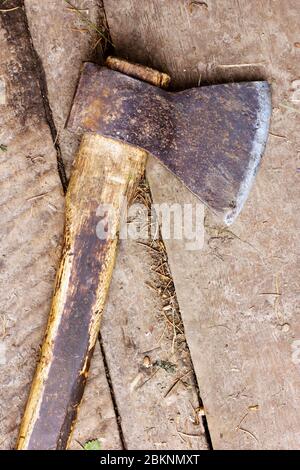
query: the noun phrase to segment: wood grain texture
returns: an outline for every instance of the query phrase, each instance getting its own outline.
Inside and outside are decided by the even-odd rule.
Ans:
[[[97,33],[93,31],[87,31],[85,23],[81,20],[76,12],[72,12],[64,1],[58,0],[24,0],[32,41],[42,63],[47,87],[47,95],[57,133],[55,138],[60,148],[65,167],[68,175],[79,144],[78,136],[64,128],[68,116],[80,70],[82,62],[90,59],[92,55],[97,53],[94,47],[97,41]],[[81,450],[85,442],[96,438],[100,441],[103,449],[112,449],[121,448],[120,438],[110,392],[105,373],[104,366],[99,344],[97,344],[94,353],[82,403],[80,407],[77,421],[75,426],[70,448]],[[98,1],[92,0],[87,0],[83,3],[74,0],[74,5],[85,8],[84,12],[93,23],[102,26],[100,17],[102,11],[98,6]],[[47,31],[47,39],[45,42],[45,31]],[[102,58],[99,53],[98,59]]]
[[[66,221],[63,254],[56,280],[56,285],[46,334],[41,356],[21,426],[18,449],[65,449],[70,439],[71,431],[77,416],[77,410],[82,398],[91,359],[99,331],[101,318],[115,262],[117,244],[122,214],[126,204],[131,198],[136,186],[144,172],[147,154],[143,151],[96,135],[85,134],[75,161],[66,199]]]
[[[89,28],[77,12],[72,10],[64,0],[24,0],[30,30],[34,46],[42,62],[47,82],[47,94],[50,105],[57,134],[56,139],[61,151],[67,176],[70,177],[71,166],[80,142],[77,136],[67,130],[65,126],[71,105],[82,62],[89,60],[94,56],[101,62],[101,49],[94,48],[99,38],[97,33],[93,28]],[[72,4],[81,9],[81,13],[101,29],[102,25],[101,15],[102,11],[97,0],[73,0]],[[48,37],[45,41],[45,32]]]
[[[0,110],[0,143],[7,146],[7,152],[0,151],[0,190],[1,212],[0,273],[0,388],[0,449],[10,449],[14,447],[21,418],[29,390],[31,379],[36,363],[51,299],[56,266],[60,256],[63,224],[64,200],[58,175],[56,155],[48,126],[46,121],[40,88],[38,68],[27,28],[26,19],[21,1],[7,1],[5,8],[20,7],[8,13],[0,13],[0,79],[2,86]]]
[[[192,84],[267,78],[273,85],[273,113],[270,140],[254,188],[241,216],[230,230],[220,226],[208,212],[206,219],[206,238],[203,250],[194,252],[186,251],[184,242],[166,240],[167,250],[188,340],[214,447],[220,449],[297,449],[300,443],[299,391],[300,381],[299,365],[293,359],[295,341],[300,338],[299,321],[299,272],[297,268],[299,249],[298,232],[299,186],[297,182],[299,162],[299,116],[297,104],[294,100],[298,74],[299,50],[294,45],[298,40],[299,6],[296,0],[268,2],[255,1],[193,2],[186,0],[149,0],[146,5],[136,0],[125,1],[105,0],[106,11],[112,38],[120,55],[159,68],[172,76],[172,83],[181,88]],[[150,159],[148,173],[155,202],[197,203],[195,199],[159,165]]]
[[[144,235],[150,230],[146,195],[144,186],[140,193],[142,197],[132,209],[129,215],[131,223],[126,227],[131,232],[139,234],[135,240],[131,237],[121,240],[116,269],[114,271],[108,300],[101,328],[101,334],[120,418],[125,446],[128,450],[166,450],[170,449],[189,450],[206,450],[208,446],[201,416],[199,395],[177,305],[176,296],[165,287],[173,282],[165,275],[168,271],[165,251],[161,251],[161,240],[153,245]],[[174,333],[174,322],[177,328]]]

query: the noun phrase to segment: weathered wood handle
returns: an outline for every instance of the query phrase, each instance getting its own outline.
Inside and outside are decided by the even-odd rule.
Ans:
[[[100,321],[108,291],[115,260],[122,207],[126,199],[130,200],[137,184],[144,172],[147,155],[144,151],[119,142],[96,135],[86,134],[83,139],[75,162],[66,200],[66,222],[63,254],[57,277],[51,310],[40,360],[35,375],[21,426],[17,449],[65,449],[68,443],[83,393],[91,358],[100,327]]]

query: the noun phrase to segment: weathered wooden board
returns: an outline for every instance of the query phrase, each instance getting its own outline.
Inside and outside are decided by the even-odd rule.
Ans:
[[[157,253],[157,246],[149,247],[139,244],[137,240],[127,240],[121,241],[116,268],[114,272],[109,298],[101,329],[103,343],[112,380],[126,448],[134,450],[141,449],[163,450],[168,449],[207,449],[207,442],[199,410],[200,404],[189,353],[180,323],[176,329],[174,338],[173,315],[176,315],[174,321],[177,325],[179,320],[172,307],[173,301],[163,294],[169,281],[165,280],[163,285],[160,274],[165,257]],[[142,216],[142,225],[145,230],[145,221]]]
[[[35,48],[42,61],[47,81],[47,95],[50,104],[57,135],[57,141],[61,150],[66,171],[69,177],[72,162],[79,143],[74,134],[65,129],[65,125],[70,109],[82,62],[90,59],[97,51],[95,47],[99,38],[95,30],[89,27],[87,23],[83,21],[81,15],[86,16],[94,25],[99,23],[101,15],[101,11],[98,0],[77,0],[69,2],[80,10],[74,10],[63,0],[48,0],[41,2],[37,0],[24,0],[30,29]],[[44,39],[47,33],[47,40]]]
[[[26,13],[34,46],[42,62],[45,76],[48,94],[47,94],[53,117],[53,122],[58,133],[57,139],[68,174],[78,145],[78,138],[63,128],[69,112],[82,61],[87,60],[91,53],[92,47],[96,42],[95,34],[90,34],[80,20],[77,13],[70,10],[65,2],[58,0],[41,2],[36,0],[25,0]],[[70,448],[80,450],[85,443],[92,439],[98,439],[102,449],[118,449],[122,448],[115,414],[99,344],[97,343],[91,365],[90,375],[87,384]],[[91,21],[96,22],[99,14],[96,2],[92,0],[79,5],[80,1],[73,4],[86,9],[81,12],[87,14]],[[64,225],[60,225],[59,231],[60,235]],[[54,267],[55,271],[60,263],[56,262]],[[50,297],[46,306],[50,309]],[[47,31],[47,41],[45,41],[45,31]]]
[[[155,262],[148,249],[132,241],[123,241],[115,268],[107,310],[104,316],[102,331],[102,340],[110,370],[112,384],[126,447],[133,449],[141,448],[168,449],[175,448],[188,449],[207,449],[207,444],[199,409],[200,404],[193,375],[190,371],[190,357],[182,336],[180,340],[182,351],[169,360],[174,364],[170,373],[164,369],[168,365],[152,366],[158,360],[165,360],[170,357],[173,343],[172,325],[168,323],[162,310],[165,303],[146,283],[153,283],[151,270]],[[77,14],[66,9],[60,0],[41,2],[34,0],[25,0],[33,42],[43,63],[54,121],[58,130],[62,128],[67,118],[74,93],[81,62],[89,58],[95,37],[79,31],[87,26],[79,20]],[[79,448],[87,439],[98,438],[105,449],[118,448],[119,443],[114,430],[111,406],[107,397],[102,359],[98,352],[92,363],[91,380],[87,387],[79,414],[79,421],[74,434],[72,448]],[[64,161],[69,169],[74,155],[71,149],[76,147],[76,138],[62,131],[57,135]],[[86,9],[91,21],[97,21],[96,1],[74,2],[75,6]],[[144,357],[154,344],[158,350],[149,353],[152,362],[150,367],[144,367]],[[164,398],[165,393],[178,379],[174,389]],[[153,377],[141,387],[143,382],[149,379],[153,372]],[[45,23],[47,31],[47,41],[45,41]],[[68,148],[70,140],[73,147]],[[161,343],[157,344],[162,336]]]
[[[6,8],[19,7],[8,13],[0,12],[0,81],[1,85],[0,114],[0,145],[7,145],[7,151],[0,150],[1,252],[0,287],[0,365],[1,369],[0,380],[0,447],[5,449],[14,447],[20,420],[28,394],[31,379],[36,363],[49,309],[57,261],[60,255],[60,243],[63,226],[64,201],[60,181],[58,176],[56,154],[46,120],[39,83],[39,71],[28,32],[22,1],[7,1]]]
[[[204,248],[199,251],[185,251],[185,241],[166,240],[168,255],[195,369],[214,447],[221,449],[287,449],[300,448],[299,388],[300,384],[300,368],[295,351],[300,337],[299,314],[299,217],[299,113],[299,27],[300,15],[299,2],[227,0],[222,2],[193,2],[189,0],[150,0],[146,3],[135,0],[104,0],[105,7],[112,38],[118,52],[124,56],[159,68],[172,74],[177,87],[234,80],[267,78],[273,86],[273,114],[272,127],[266,154],[254,188],[239,220],[230,229],[224,229],[208,212],[205,221],[206,232]],[[148,168],[148,175],[155,202],[197,203],[194,197],[165,170],[152,160]]]

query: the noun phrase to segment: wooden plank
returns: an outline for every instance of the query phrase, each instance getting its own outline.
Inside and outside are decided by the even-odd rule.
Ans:
[[[42,62],[46,81],[49,102],[53,117],[53,123],[58,134],[56,140],[59,145],[64,163],[68,174],[78,145],[78,137],[64,129],[65,124],[73,98],[74,92],[82,62],[88,59],[97,40],[96,35],[88,31],[76,12],[71,11],[66,3],[59,0],[54,0],[42,2],[35,0],[25,0],[26,13],[34,46]],[[81,450],[86,441],[98,438],[102,449],[118,449],[122,448],[114,409],[99,344],[97,343],[91,365],[90,376],[89,376],[70,447],[72,449]],[[95,1],[90,1],[82,7],[88,7],[83,11],[93,23],[98,21],[100,12]],[[47,30],[47,41],[45,41],[45,30]],[[74,5],[82,6],[78,2],[74,2]],[[59,267],[57,262],[55,268]]]
[[[183,327],[178,312],[178,308],[163,246],[160,241],[148,247],[147,240],[141,239],[123,239],[120,244],[117,265],[114,272],[108,302],[101,329],[102,338],[121,421],[125,445],[129,449],[152,449],[156,450],[173,449],[207,449],[207,443],[200,410],[200,403],[188,349],[186,344]],[[142,203],[149,196],[143,187],[138,209],[139,213],[135,218],[131,215],[130,231],[136,223],[136,233],[141,226],[143,234],[149,229],[147,208]]]
[[[299,272],[297,268],[299,220],[297,215],[299,207],[299,188],[297,184],[299,161],[299,106],[296,101],[299,55],[297,46],[300,15],[298,1],[290,0],[285,3],[237,0],[195,2],[180,0],[149,0],[146,5],[136,0],[104,0],[111,35],[118,52],[124,56],[172,73],[176,87],[235,80],[267,78],[273,85],[273,120],[267,151],[254,188],[241,216],[232,227],[225,229],[207,212],[205,220],[206,235],[203,250],[190,252],[185,249],[185,241],[165,240],[187,336],[214,447],[220,449],[299,449],[300,439],[299,394],[300,372],[294,351],[300,337],[299,316]],[[152,159],[148,168],[148,175],[155,202],[197,203],[193,196]]]
[[[74,10],[63,0],[48,0],[41,2],[37,0],[24,0],[27,15],[31,34],[37,52],[42,61],[47,83],[47,95],[50,104],[57,135],[57,141],[60,147],[67,175],[69,176],[71,167],[79,142],[75,135],[67,130],[65,126],[70,109],[82,62],[89,60],[93,55],[101,60],[101,48],[97,49],[95,46],[99,38],[96,31],[83,21],[81,15],[86,16],[88,20],[102,28],[101,13],[98,0],[78,1],[69,2],[80,9],[79,11]],[[45,31],[47,31],[47,41],[45,41]]]
[[[6,8],[19,7],[8,13],[0,13],[0,78],[1,84],[0,143],[7,146],[7,152],[0,151],[0,175],[1,223],[2,227],[0,252],[1,256],[0,289],[1,295],[0,320],[1,328],[0,357],[1,371],[0,420],[1,448],[7,449],[14,447],[20,420],[27,397],[31,379],[39,352],[39,344],[42,339],[50,303],[56,266],[60,253],[60,244],[63,225],[64,203],[60,181],[58,176],[56,154],[45,115],[39,83],[39,71],[28,32],[25,15],[21,1],[6,2]]]
[[[199,410],[200,404],[194,377],[190,372],[190,356],[183,338],[179,335],[182,351],[170,359],[174,366],[168,368],[168,363],[158,362],[162,366],[153,366],[156,361],[165,361],[172,355],[173,339],[172,326],[165,318],[162,307],[167,301],[148,285],[153,283],[151,270],[157,261],[150,255],[151,250],[132,240],[123,240],[113,278],[110,297],[103,322],[102,335],[103,348],[106,354],[125,443],[128,448],[179,449],[207,449],[207,443]],[[25,0],[30,27],[35,47],[42,61],[47,81],[49,101],[53,112],[53,119],[59,132],[58,141],[61,147],[63,158],[69,170],[74,155],[71,150],[76,148],[76,138],[61,130],[66,120],[73,97],[81,62],[90,56],[91,48],[96,43],[94,35],[75,31],[87,26],[80,22],[77,15],[66,9],[61,1],[41,2],[37,0]],[[116,436],[114,420],[106,388],[102,358],[99,351],[92,363],[92,374],[85,393],[71,447],[81,449],[80,445],[89,439],[98,438],[105,449],[115,449],[120,445]],[[79,7],[88,7],[90,19],[96,23],[99,12],[95,7],[97,2],[73,2]],[[149,352],[152,366],[144,368],[144,357],[153,345],[159,349]],[[165,399],[165,394],[177,380],[174,388]],[[44,38],[45,26],[47,30],[47,42]],[[161,343],[156,345],[162,335]],[[68,148],[68,141],[73,145]],[[140,385],[150,379],[145,385]]]

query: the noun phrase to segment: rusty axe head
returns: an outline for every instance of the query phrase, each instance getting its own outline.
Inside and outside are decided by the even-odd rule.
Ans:
[[[177,92],[170,92],[105,67],[100,67],[91,63],[86,63],[81,76],[68,123],[68,128],[76,132],[93,132],[143,148],[156,157],[196,195],[215,212],[222,213],[225,223],[230,224],[239,213],[248,194],[258,167],[267,139],[271,108],[271,102],[269,86],[266,82],[248,82],[199,87]]]

